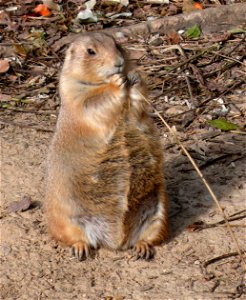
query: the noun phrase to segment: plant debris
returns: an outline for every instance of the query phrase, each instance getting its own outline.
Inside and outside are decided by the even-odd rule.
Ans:
[[[32,201],[31,197],[27,196],[25,196],[19,201],[14,201],[9,204],[7,211],[10,213],[22,212],[28,210],[30,207],[32,203]]]

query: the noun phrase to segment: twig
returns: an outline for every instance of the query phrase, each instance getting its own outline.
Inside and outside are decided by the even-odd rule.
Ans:
[[[193,96],[192,90],[189,78],[185,72],[184,71],[184,76],[188,87],[188,91],[190,96],[190,100],[191,100],[193,106],[197,107],[197,100],[196,102]],[[169,48],[164,49],[165,52],[170,50],[177,49],[183,57],[185,57],[187,61],[187,58],[185,54],[185,53],[181,47],[182,46],[177,45],[173,45],[171,46],[167,47]]]
[[[194,99],[191,86],[190,81],[187,75],[185,73],[184,75],[187,85],[190,97],[190,99],[193,105],[194,108],[194,106],[196,107],[198,106],[197,101],[194,100],[196,99]]]
[[[235,130],[231,130],[230,132],[232,133],[239,134],[246,135],[246,132]]]
[[[213,0],[213,2],[217,5],[222,5],[219,0]]]
[[[236,256],[240,253],[236,252],[231,252],[233,253],[229,253],[218,256],[204,262],[203,267],[205,267],[205,268],[209,265],[222,259],[228,258],[234,256]]]
[[[238,61],[234,62],[236,61],[232,61],[231,63],[226,64],[219,69],[215,69],[214,71],[204,74],[204,78],[208,78],[214,75],[219,72],[221,74],[225,72],[226,70],[230,69],[234,66],[239,63]]]
[[[238,42],[234,48],[230,50],[227,54],[228,55],[232,54],[238,47],[242,45],[242,44],[245,40],[246,38],[246,34],[244,34],[242,39]]]
[[[199,53],[194,55],[195,56],[192,56],[179,64],[173,67],[172,71],[176,69],[180,68],[185,65],[194,60],[207,53],[212,51],[213,50],[206,49]]]
[[[220,98],[225,95],[231,91],[236,87],[244,83],[244,81],[243,79],[237,82],[236,82],[231,86],[215,97],[218,98]],[[202,102],[201,102],[197,108],[201,108],[209,102],[215,98],[214,96],[213,96],[206,99]],[[232,105],[237,109],[241,116],[244,116],[244,113],[239,109],[235,103],[229,103]],[[175,117],[188,113],[192,111],[195,111],[195,109],[191,109],[191,110],[186,111],[179,114],[172,116]],[[189,128],[198,117],[200,115],[197,115],[188,126],[187,129]],[[229,131],[232,132],[236,133],[245,134],[241,131],[236,131],[238,132],[233,131]],[[225,99],[224,98],[225,104],[227,104],[228,106],[229,102]],[[202,113],[201,111],[200,116]]]
[[[243,253],[240,248],[238,240],[231,227],[227,217],[218,200],[216,196],[206,180],[195,162],[189,153],[178,138],[176,133],[175,132],[167,123],[161,115],[152,104],[142,93],[138,91],[140,96],[149,104],[169,131],[173,136],[179,145],[190,161],[194,168],[206,187],[212,198],[216,204],[218,209],[222,215],[225,221],[225,223],[232,238],[235,243],[237,250],[246,271],[246,262],[243,256]]]
[[[213,223],[211,223],[209,224],[202,221],[198,221],[189,226],[187,227],[196,231],[197,230],[208,229],[216,227],[226,226],[224,218],[223,220]],[[246,218],[246,215],[238,216],[234,214],[228,217],[228,221],[232,222],[237,220],[241,220],[245,218]],[[246,225],[246,224],[229,224],[233,227],[245,227]]]
[[[246,224],[232,224],[229,226],[234,227],[242,227],[246,228]],[[218,227],[226,227],[226,224],[219,224]]]
[[[246,36],[245,34],[244,37],[241,39],[240,40],[236,45],[236,46],[231,49],[227,54],[227,56],[231,55],[245,40]],[[200,67],[204,67],[213,64],[211,63],[215,63],[221,60],[222,59],[216,59],[216,56],[219,56],[215,54],[211,60],[209,61],[211,62],[201,65],[200,66]],[[213,52],[212,47],[210,52]],[[216,52],[215,52],[215,53],[219,54]]]
[[[230,217],[233,217],[241,214],[245,212],[246,212],[246,209],[242,209],[244,210],[238,211],[230,215]]]
[[[232,85],[226,89],[221,93],[217,96],[215,97],[218,98],[219,98],[223,96],[234,89],[236,87],[242,84],[243,82],[244,84],[244,79],[242,79],[236,82]],[[214,95],[213,97],[210,97],[202,102],[200,105],[200,106],[204,106],[203,105],[208,103],[210,101],[214,99]],[[243,117],[243,114],[238,108],[238,110]]]
[[[219,53],[214,51],[212,51],[212,53],[219,56],[231,61],[233,61],[242,65],[246,65],[244,63],[239,60],[236,59],[225,55]]]

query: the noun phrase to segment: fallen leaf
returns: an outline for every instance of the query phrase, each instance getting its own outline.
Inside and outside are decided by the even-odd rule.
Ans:
[[[181,39],[180,40],[180,35],[176,32],[172,32],[167,35],[167,36],[171,44],[179,44]]]
[[[84,23],[93,23],[97,22],[98,19],[96,14],[95,14],[91,11],[92,10],[87,8],[84,10],[79,12],[76,18],[77,19],[81,20]]]
[[[106,18],[107,17],[111,19],[116,19],[120,17],[131,17],[132,15],[132,13],[130,12],[124,12],[120,13],[114,14],[109,13],[111,14],[106,14]]]
[[[18,76],[14,75],[9,75],[8,78],[9,80],[15,82],[18,78]]]
[[[191,39],[194,38],[198,38],[201,34],[200,28],[196,25],[195,25],[191,27],[186,30],[185,33],[186,37]]]
[[[196,222],[192,223],[194,224],[187,225],[189,226],[185,229],[189,232],[192,232],[201,230],[203,227],[205,223],[202,221],[198,221]]]
[[[198,1],[190,0],[184,0],[183,3],[182,9],[183,13],[190,13],[190,12],[203,9],[202,5]]]
[[[215,80],[209,80],[206,84],[206,85],[209,90],[214,92],[217,91],[221,93],[225,91],[225,87],[224,85],[219,83]]]
[[[194,8],[201,10],[203,9],[203,5],[202,7],[201,3],[197,2],[196,1],[193,5]]]
[[[18,55],[22,56],[26,56],[28,54],[29,50],[21,44],[14,44],[13,46],[14,50]]]
[[[216,119],[212,120],[209,120],[207,121],[209,125],[215,128],[217,128],[223,131],[227,131],[234,130],[240,129],[239,128],[236,124],[229,122],[224,119]]]
[[[167,11],[167,15],[169,16],[176,15],[178,12],[178,7],[175,5],[171,3],[168,7]]]
[[[88,0],[90,1],[86,1],[85,6],[87,9],[92,10],[96,4],[96,0]]]
[[[5,59],[1,60],[0,61],[0,73],[5,73],[9,70],[10,66],[9,60]]]
[[[47,7],[52,10],[60,11],[60,6],[58,4],[51,0],[43,0],[43,4]]]
[[[169,0],[147,0],[147,3],[156,4],[169,4]]]
[[[194,75],[202,87],[203,87],[207,86],[205,84],[205,82],[200,69],[195,65],[191,63],[190,62],[190,66],[192,70]]]
[[[174,105],[176,106],[173,106],[167,109],[165,112],[168,117],[174,116],[185,112],[187,109],[185,107],[178,105]]]
[[[7,210],[9,213],[25,211],[29,209],[32,203],[31,198],[30,196],[25,196],[19,201],[15,201],[11,202],[7,209]]]
[[[0,24],[2,25],[6,25],[11,23],[11,20],[9,16],[4,10],[0,10]]]
[[[159,46],[163,44],[163,39],[159,37],[155,38],[153,38],[153,39],[149,41],[149,44],[153,46]]]
[[[120,0],[120,4],[122,4],[124,6],[128,6],[129,4],[129,0]]]
[[[228,32],[232,34],[235,34],[246,33],[246,31],[241,28],[235,28],[228,31]]]
[[[128,6],[129,4],[129,0],[103,0],[102,3],[103,5],[110,6],[116,5],[120,4],[124,6]]]
[[[43,4],[40,4],[36,6],[33,10],[33,12],[34,12],[39,15],[46,17],[50,16],[51,14],[51,12],[47,6]]]

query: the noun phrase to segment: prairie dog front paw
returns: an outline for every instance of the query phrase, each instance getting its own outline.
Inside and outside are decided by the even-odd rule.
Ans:
[[[121,102],[124,99],[126,99],[126,90],[127,92],[126,85],[126,79],[124,75],[122,74],[114,74],[110,79],[110,84],[114,86],[117,90],[117,98],[118,96]]]
[[[132,73],[128,73],[127,77],[128,81],[128,85],[131,87],[138,85],[141,85],[142,81],[140,76],[139,74],[135,72],[130,72]]]
[[[127,75],[127,76],[129,91],[130,99],[131,97],[132,101],[136,101],[143,100],[144,97],[146,93],[145,88],[145,86],[140,75],[139,74],[135,72],[132,72]]]
[[[124,75],[122,74],[114,74],[110,79],[111,83],[112,83],[117,86],[123,88],[125,87],[126,79]]]

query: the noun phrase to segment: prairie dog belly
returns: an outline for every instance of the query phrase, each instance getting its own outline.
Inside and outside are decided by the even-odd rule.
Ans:
[[[121,243],[123,231],[122,219],[128,208],[128,201],[127,197],[129,192],[130,180],[130,167],[128,153],[124,142],[118,142],[119,136],[122,140],[122,126],[116,133],[108,144],[106,148],[99,151],[97,157],[94,157],[93,167],[88,169],[87,174],[81,165],[81,171],[74,170],[71,175],[71,179],[73,182],[74,200],[78,209],[74,210],[80,213],[71,217],[73,223],[85,231],[89,242],[94,248],[101,246],[113,249],[117,249]]]
[[[90,245],[96,249],[97,247],[102,246],[113,249],[116,249],[118,246],[118,242],[112,234],[111,230],[112,231],[110,227],[113,225],[110,221],[101,216],[75,216],[77,217],[73,217],[73,222],[79,225],[85,232],[89,241]],[[117,224],[114,225],[117,226]]]

